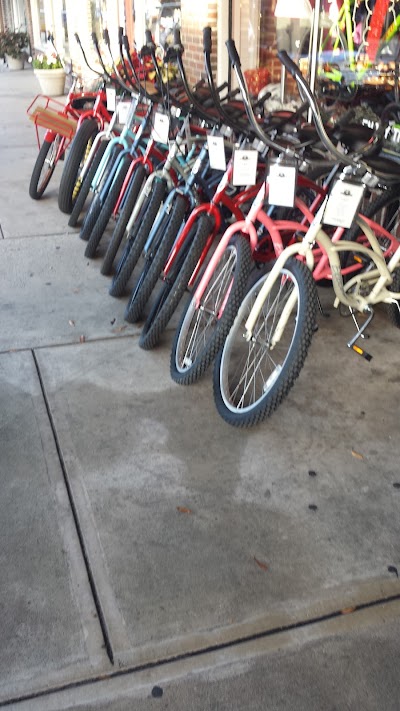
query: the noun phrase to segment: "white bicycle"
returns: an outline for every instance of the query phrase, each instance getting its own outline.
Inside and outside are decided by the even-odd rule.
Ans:
[[[336,308],[341,304],[349,309],[356,327],[356,333],[347,345],[368,359],[369,355],[356,343],[373,318],[375,304],[385,303],[393,323],[400,328],[400,245],[388,259],[384,258],[382,248],[373,229],[374,224],[357,217],[357,222],[366,238],[364,244],[341,240],[333,244],[323,227],[327,208],[327,198],[316,215],[302,241],[288,246],[277,259],[270,272],[259,280],[247,293],[214,367],[214,398],[219,413],[229,424],[240,427],[256,425],[272,414],[288,394],[303,366],[315,329],[318,298],[312,273],[316,246],[325,253],[329,261]],[[309,103],[317,130],[328,151],[347,165],[339,185],[344,202],[356,179],[364,188],[378,182],[378,171],[371,168],[375,164],[372,158],[368,165],[353,155],[340,155],[325,133],[317,103],[299,69],[285,52],[279,52],[280,59],[297,81],[300,93]],[[366,266],[347,281],[342,280],[342,260],[345,253],[357,256]],[[387,185],[399,182],[399,166],[393,165],[392,173],[388,163],[379,166],[379,179],[381,183],[384,169]],[[230,56],[234,69],[237,55],[231,47]],[[349,176],[352,182],[345,183]]]

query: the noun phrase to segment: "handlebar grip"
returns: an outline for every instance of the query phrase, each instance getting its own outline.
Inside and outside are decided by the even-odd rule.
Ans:
[[[123,45],[128,55],[130,52],[130,48],[128,36],[125,34],[122,39]]]
[[[123,41],[124,31],[123,27],[120,26],[118,29],[118,40],[119,44],[122,44]]]
[[[206,52],[211,53],[212,47],[212,40],[211,27],[205,27],[203,30],[203,51]]]
[[[231,63],[233,67],[237,65],[237,66],[241,67],[241,63],[239,55],[237,51],[235,43],[233,39],[230,39],[226,41],[226,45]]]
[[[104,41],[105,42],[108,47],[110,43],[109,33],[107,29],[104,29],[103,33],[103,37]]]
[[[75,32],[74,35],[75,39],[78,44],[81,44],[80,38],[77,32]]]
[[[281,50],[277,52],[278,57],[281,62],[293,77],[299,76],[302,77],[300,70],[296,63],[291,59],[286,50]]]
[[[93,43],[95,46],[96,48],[98,45],[98,41],[97,36],[95,32],[91,32],[93,33],[91,34]]]
[[[181,46],[181,35],[180,30],[179,28],[175,28],[173,34],[173,41],[174,45],[178,45]]]
[[[151,45],[155,44],[153,42],[152,34],[150,29],[146,29],[145,32],[145,44],[147,45]]]

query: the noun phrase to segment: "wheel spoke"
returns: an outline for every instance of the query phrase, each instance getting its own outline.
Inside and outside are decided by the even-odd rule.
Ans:
[[[284,308],[295,286],[293,280],[285,276],[275,283],[276,289],[269,294],[258,317],[250,341],[246,341],[244,325],[259,293],[257,288],[248,298],[246,305],[242,309],[240,323],[237,328],[237,333],[225,356],[227,365],[224,380],[225,384],[224,388],[231,405],[237,410],[242,410],[257,402],[272,387],[282,368],[295,327],[296,318],[289,320],[285,327],[284,336],[275,347],[273,351],[270,350],[270,343]]]

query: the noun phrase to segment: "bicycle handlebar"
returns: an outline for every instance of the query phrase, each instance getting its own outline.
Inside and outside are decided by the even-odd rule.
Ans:
[[[209,26],[203,28],[203,52],[211,54],[212,48],[212,40],[211,27],[207,27]]]
[[[224,122],[234,130],[239,135],[247,132],[244,126],[239,123],[226,109],[221,103],[219,95],[216,88],[212,72],[211,62],[212,40],[212,32],[211,27],[208,26],[203,28],[203,49],[206,73],[211,96]]]
[[[113,57],[111,50],[109,34],[108,30],[104,28],[103,33],[103,38],[109,52],[113,70],[115,74],[116,80],[122,88],[126,91],[130,93],[134,90],[137,88],[131,83],[129,86],[126,82],[124,82],[119,72]],[[100,58],[101,56],[100,51],[98,46],[97,37],[96,38],[97,45],[96,48]],[[102,60],[101,58],[102,65],[104,66]],[[93,32],[92,35],[96,36]]]
[[[105,76],[111,81],[113,81],[113,79],[110,74],[106,68],[101,54],[99,45],[96,33],[92,31],[92,40],[98,56],[101,65]]]
[[[128,35],[123,35],[122,40],[122,44],[125,50],[127,60],[133,76],[138,87],[140,87],[140,80],[135,67],[131,58],[129,40],[127,36]]]
[[[195,108],[199,118],[214,125],[218,124],[218,120],[215,116],[211,115],[204,110],[204,107],[194,94],[189,85],[183,64],[182,59],[184,48],[181,42],[181,37],[179,28],[174,28],[174,37],[173,46],[171,49],[176,59],[179,71],[181,76],[184,89],[192,106]]]
[[[133,76],[135,79],[137,86],[137,90],[139,94],[146,97],[149,101],[153,102],[160,98],[159,96],[151,95],[141,83],[139,76],[135,68],[131,57],[130,50],[129,40],[127,35],[122,35],[122,44],[125,50],[127,60]],[[123,61],[124,65],[125,67],[125,61]]]
[[[226,42],[229,58],[236,75],[247,115],[249,121],[255,134],[260,141],[279,153],[284,153],[291,156],[296,155],[295,148],[292,144],[289,148],[276,142],[262,130],[254,114],[247,87],[241,68],[241,64],[234,40],[229,38]]]
[[[281,62],[296,81],[299,87],[299,91],[303,92],[311,110],[318,135],[326,148],[339,162],[346,163],[354,168],[358,169],[363,168],[368,172],[375,173],[381,177],[385,175],[371,168],[361,159],[366,158],[377,151],[382,141],[384,133],[384,128],[382,124],[380,128],[374,135],[371,141],[362,149],[355,154],[344,154],[337,149],[330,139],[324,127],[319,107],[309,85],[303,76],[299,68],[285,50],[278,51],[278,56]]]
[[[228,39],[226,42],[226,46],[228,51],[229,57],[232,66],[236,71],[236,68],[241,68],[241,63],[239,55],[237,51],[235,43],[233,39]]]
[[[76,41],[79,46],[83,56],[85,62],[90,71],[91,71],[100,77],[104,77],[104,73],[99,72],[91,67],[87,59],[86,54],[84,50],[79,36],[77,32],[75,32],[74,35]]]

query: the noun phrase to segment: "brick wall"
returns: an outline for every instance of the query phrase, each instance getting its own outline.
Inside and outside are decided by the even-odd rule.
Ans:
[[[204,0],[200,3],[197,3],[192,0],[181,0],[182,23],[181,38],[185,48],[184,57],[184,64],[187,74],[190,83],[195,84],[201,77],[204,73],[203,36],[203,28],[209,25],[212,29],[212,66],[215,77],[217,62],[216,58],[217,54],[217,0]]]
[[[182,42],[185,47],[184,62],[189,80],[193,85],[204,73],[204,63],[202,47],[202,31],[204,26],[212,26],[212,60],[214,75],[216,74],[217,26],[217,0],[205,0],[201,3],[197,3],[192,0],[181,0],[182,20],[182,27],[181,34]],[[274,15],[276,0],[261,0],[260,15],[260,49],[259,66],[267,66],[271,73],[271,81],[279,83],[281,74],[281,65],[277,57],[276,44],[276,19]],[[289,77],[288,81],[288,89],[291,89]]]

